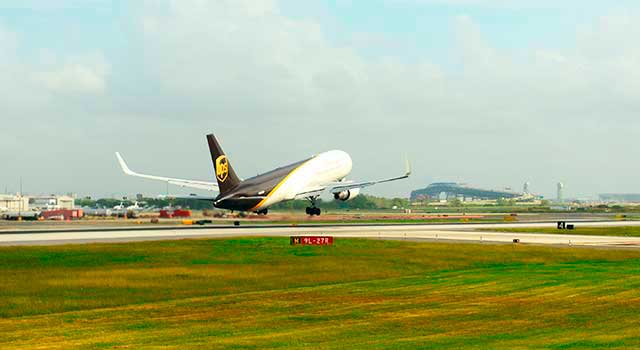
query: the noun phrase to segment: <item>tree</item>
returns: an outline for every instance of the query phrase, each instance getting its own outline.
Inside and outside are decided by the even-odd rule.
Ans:
[[[457,198],[452,198],[454,199],[449,199],[447,200],[450,207],[460,207],[462,206],[462,202],[461,200]]]
[[[513,199],[509,199],[501,198],[496,201],[496,202],[498,206],[506,207],[515,205],[515,200]]]

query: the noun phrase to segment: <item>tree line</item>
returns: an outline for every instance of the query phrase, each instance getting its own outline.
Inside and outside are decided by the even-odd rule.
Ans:
[[[404,198],[388,198],[365,195],[360,195],[349,201],[331,200],[325,201],[319,199],[316,204],[321,208],[325,209],[346,210],[357,209],[364,210],[387,209],[398,208],[396,209],[409,208],[409,200]],[[209,209],[213,209],[212,202],[193,199],[177,199],[143,198],[137,201],[143,206],[159,208],[170,207],[179,207],[197,210]],[[95,200],[90,198],[83,198],[81,199],[76,199],[76,206],[83,207],[89,207],[112,208],[122,203],[125,205],[131,205],[137,200],[129,199],[125,199],[103,198]],[[271,207],[271,209],[280,210],[303,210],[310,205],[308,200],[293,200],[279,203]]]

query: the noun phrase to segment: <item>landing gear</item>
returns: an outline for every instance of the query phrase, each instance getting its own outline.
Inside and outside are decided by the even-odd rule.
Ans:
[[[255,213],[259,215],[267,215],[268,213],[268,209],[262,209],[255,212]]]
[[[307,197],[307,201],[308,199],[311,203],[311,207],[307,207],[306,210],[306,214],[312,216],[317,215],[315,216],[320,216],[321,214],[321,209],[316,207],[316,201],[318,197],[319,196],[313,196],[311,197]]]
[[[309,216],[313,216],[315,215],[320,216],[321,214],[321,209],[316,207],[307,207],[306,210],[306,214],[311,215]]]

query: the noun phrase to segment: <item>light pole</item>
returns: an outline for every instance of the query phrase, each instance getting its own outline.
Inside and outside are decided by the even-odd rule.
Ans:
[[[23,180],[21,175],[20,177],[20,187],[19,200],[20,200],[18,217],[18,221],[22,221],[22,218],[21,213],[23,210]]]

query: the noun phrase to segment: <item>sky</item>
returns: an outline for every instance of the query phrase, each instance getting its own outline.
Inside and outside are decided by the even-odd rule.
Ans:
[[[399,175],[404,171],[403,156],[410,157],[414,175],[408,180],[366,189],[369,194],[402,197],[435,181],[457,181],[495,189],[507,187],[518,189],[528,180],[532,191],[553,199],[557,181],[565,183],[565,197],[592,197],[605,192],[639,192],[640,100],[640,5],[637,1],[517,0],[306,0],[176,0],[172,1],[76,0],[2,0],[0,10],[0,191],[18,191],[21,176],[26,194],[69,193],[98,197],[140,193],[154,195],[167,193],[166,185],[122,175],[113,152],[120,151],[134,170],[159,175],[213,181],[215,179],[204,135],[215,132],[238,174],[246,178],[330,149],[341,149],[353,156],[352,180],[369,180]],[[169,193],[185,193],[171,187]]]

